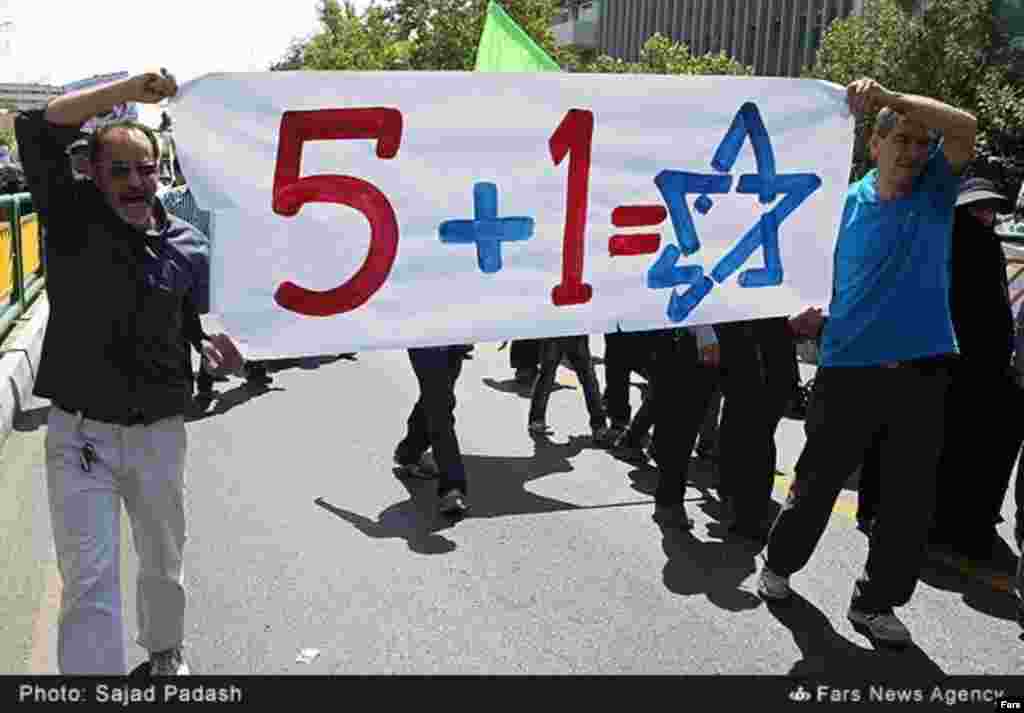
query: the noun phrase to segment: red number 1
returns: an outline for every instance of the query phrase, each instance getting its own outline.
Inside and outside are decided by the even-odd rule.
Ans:
[[[272,209],[279,215],[294,216],[306,202],[320,202],[347,205],[362,213],[371,225],[371,241],[367,256],[357,273],[339,287],[321,292],[309,290],[287,281],[280,284],[275,293],[275,301],[285,309],[308,316],[330,316],[354,310],[370,299],[385,282],[396,258],[399,234],[394,210],[385,195],[371,183],[351,176],[329,175],[299,176],[303,143],[310,140],[377,139],[377,157],[391,159],[399,150],[402,131],[402,115],[398,110],[387,108],[365,108],[285,112],[282,118],[273,187]]]
[[[550,138],[549,147],[555,165],[560,164],[567,154],[571,152],[568,174],[567,209],[563,245],[562,282],[552,290],[552,301],[557,306],[583,304],[592,300],[592,286],[582,282],[584,259],[584,238],[587,216],[589,180],[594,119],[592,111],[577,109],[571,109]]]

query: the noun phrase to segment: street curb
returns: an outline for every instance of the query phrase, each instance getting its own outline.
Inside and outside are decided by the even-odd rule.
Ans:
[[[0,348],[0,450],[4,446],[25,403],[30,400],[41,353],[43,340],[49,313],[49,306],[46,293],[42,292],[28,310],[26,315],[18,322]]]

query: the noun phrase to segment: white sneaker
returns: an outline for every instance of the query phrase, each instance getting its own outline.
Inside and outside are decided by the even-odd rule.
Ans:
[[[790,597],[792,593],[789,583],[789,578],[778,575],[773,572],[765,565],[761,569],[758,581],[757,589],[759,596],[763,599],[778,601],[784,600]]]
[[[884,643],[905,645],[910,643],[912,638],[908,629],[892,612],[880,613],[869,613],[858,610],[851,606],[848,613],[848,617],[850,621],[867,629],[872,638]]]
[[[465,516],[469,509],[463,492],[458,489],[452,489],[442,496],[440,500],[439,509],[442,515],[453,518],[460,518]]]

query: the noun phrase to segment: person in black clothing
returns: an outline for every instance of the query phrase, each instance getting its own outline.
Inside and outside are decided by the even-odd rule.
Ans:
[[[954,367],[947,396],[945,438],[938,468],[935,519],[930,538],[931,545],[945,547],[972,559],[989,560],[997,537],[995,529],[1024,433],[1013,415],[1019,412],[1021,393],[1011,367],[1014,344],[1014,326],[1008,291],[1006,258],[994,230],[996,212],[1009,208],[1009,202],[987,179],[973,178],[962,181],[956,204],[952,239],[950,311],[961,356]],[[969,472],[972,478],[965,482],[963,476]]]
[[[549,398],[554,386],[557,369],[563,357],[568,359],[582,387],[594,440],[600,446],[611,445],[610,434],[598,384],[589,347],[589,338],[586,334],[540,340],[541,368],[533,387],[528,422],[528,433],[535,435],[550,433],[546,420],[546,414]]]
[[[456,433],[454,412],[456,405],[455,387],[467,355],[472,349],[471,344],[408,349],[409,358],[419,384],[420,394],[407,421],[407,434],[395,449],[394,460],[402,476],[426,479],[438,478],[439,509],[442,515],[455,519],[463,517],[469,510],[467,477]],[[429,448],[433,455],[433,462],[425,456]]]
[[[665,329],[631,333],[632,347],[637,355],[647,354],[651,387],[648,397],[626,430],[613,445],[615,454],[631,462],[643,461],[642,442],[648,430],[653,426],[652,456],[660,471],[655,497],[654,521],[667,528],[689,529],[693,525],[686,512],[683,500],[689,471],[690,457],[717,381],[719,350],[714,328],[709,325],[679,329]]]
[[[511,341],[510,352],[510,365],[515,371],[516,381],[523,386],[532,386],[539,373],[541,339],[520,339]]]
[[[80,127],[87,120],[125,102],[156,103],[177,93],[176,81],[163,70],[56,97],[43,109],[18,114],[15,128],[34,205],[44,226],[50,312],[34,393],[51,401],[46,443],[46,466],[54,541],[63,586],[58,638],[58,668],[63,675],[93,674],[119,676],[127,672],[119,581],[120,507],[122,500],[130,517],[138,558],[138,643],[150,652],[150,672],[157,676],[188,673],[182,652],[186,592],[182,572],[185,525],[184,491],[186,444],[184,420],[193,389],[188,342],[198,347],[211,362],[220,363],[222,335],[204,336],[197,318],[186,320],[186,303],[204,288],[206,268],[200,237],[191,226],[166,213],[156,199],[159,144],[149,128],[130,122],[115,122],[98,129],[90,139],[90,181],[74,179],[66,148],[81,137]]]
[[[766,540],[774,515],[771,507],[777,461],[775,432],[799,381],[794,334],[788,323],[788,317],[782,317],[726,323],[715,325],[722,353],[721,385],[725,401],[720,430],[720,493],[730,505],[734,519],[728,528],[731,534],[759,541]]]
[[[629,428],[632,416],[629,398],[630,375],[634,371],[648,381],[648,389],[651,381],[651,367],[653,355],[650,351],[650,341],[647,337],[648,332],[624,332],[618,331],[604,335],[605,343],[604,363],[605,383],[603,403],[611,423],[611,436],[617,440]],[[645,434],[652,424],[645,414],[644,422],[638,425],[638,431]]]

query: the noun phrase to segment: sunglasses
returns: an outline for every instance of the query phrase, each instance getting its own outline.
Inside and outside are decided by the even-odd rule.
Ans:
[[[138,162],[116,161],[108,161],[111,178],[120,179],[128,178],[133,168],[139,176],[143,178],[148,178],[157,175],[159,171],[159,167],[157,162]]]

